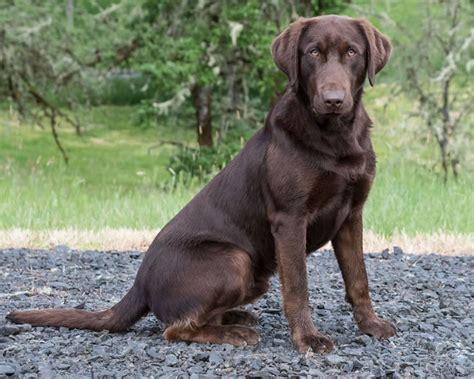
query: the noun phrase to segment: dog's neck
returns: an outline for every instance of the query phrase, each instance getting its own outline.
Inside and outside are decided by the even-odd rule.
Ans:
[[[295,92],[288,86],[283,94],[274,105],[267,119],[267,126],[280,129],[308,148],[330,156],[339,157],[361,154],[371,150],[369,131],[371,121],[362,105],[362,88],[354,95],[354,105],[351,112],[340,116],[326,115],[320,115],[313,113],[306,97]]]

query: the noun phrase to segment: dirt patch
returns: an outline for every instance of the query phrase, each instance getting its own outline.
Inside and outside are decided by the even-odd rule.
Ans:
[[[118,250],[146,250],[158,232],[158,230],[145,229],[139,230],[122,228],[124,229],[106,229],[95,231],[68,229],[40,231],[20,229],[0,230],[0,248],[50,248],[60,245],[66,245],[72,248],[79,249]],[[406,252],[414,254],[427,254],[432,253],[450,256],[459,256],[474,255],[474,234],[455,234],[445,233],[408,235],[404,234],[397,234],[390,237],[386,237],[367,230],[364,237],[364,250],[368,252],[381,251],[398,246]],[[329,244],[324,248],[330,248]]]

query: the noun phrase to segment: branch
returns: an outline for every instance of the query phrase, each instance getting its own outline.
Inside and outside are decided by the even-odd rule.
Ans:
[[[28,90],[28,91],[34,98],[39,105],[46,109],[50,109],[53,112],[59,116],[63,118],[72,126],[76,129],[76,133],[80,128],[80,124],[71,119],[68,115],[63,112],[58,108],[52,104],[37,91],[32,87],[31,86]]]
[[[80,132],[80,125],[74,122],[71,118],[61,111],[55,106],[48,101],[42,94],[38,92],[23,73],[19,75],[28,88],[28,92],[34,98],[38,105],[42,107],[44,114],[50,118],[51,131],[56,144],[61,153],[66,164],[68,163],[69,158],[59,139],[59,136],[57,130],[57,115],[63,118],[76,129],[76,133]]]
[[[472,102],[471,102],[463,107],[463,111],[460,112],[458,116],[453,122],[454,129],[455,128],[456,128],[460,121],[467,115],[474,111],[474,103]]]
[[[43,21],[44,22],[39,22],[39,23],[32,27],[20,27],[16,29],[16,31],[12,32],[18,34],[23,32],[23,36],[20,37],[24,38],[27,37],[31,34],[33,34],[41,31],[43,28],[48,26],[52,24],[52,18],[50,17]]]
[[[50,115],[50,124],[53,137],[56,144],[62,155],[64,161],[67,166],[69,159],[69,158],[59,139],[59,136],[57,132],[56,125],[57,127],[56,115],[55,111],[52,111]]]
[[[111,14],[115,12],[123,6],[123,5],[122,1],[121,3],[114,4],[107,8],[102,11],[94,16],[95,19],[99,21],[103,21]]]

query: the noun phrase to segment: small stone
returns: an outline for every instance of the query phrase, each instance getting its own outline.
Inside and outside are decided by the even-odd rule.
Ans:
[[[398,330],[404,332],[402,331],[407,331],[411,329],[411,326],[409,324],[405,323],[400,323],[402,324],[397,324],[397,328]]]
[[[15,368],[10,365],[6,364],[0,364],[0,375],[11,376],[15,374],[16,370]]]
[[[389,249],[384,249],[381,254],[382,259],[388,259],[389,257]]]
[[[21,330],[19,326],[17,325],[2,325],[4,326],[0,327],[0,335],[3,336],[7,336],[14,335],[20,333]]]
[[[67,290],[71,287],[64,282],[56,281],[54,282],[49,283],[49,286],[52,288],[62,290]]]
[[[456,365],[455,369],[457,373],[459,373],[461,375],[467,375],[468,373],[468,372],[465,368],[465,367],[458,365]]]
[[[98,345],[100,346],[95,346],[92,351],[92,354],[98,358],[107,359],[109,355],[104,346]]]
[[[69,253],[71,250],[71,248],[66,245],[58,245],[55,247],[55,251],[58,253],[63,254]]]
[[[372,373],[375,377],[379,378],[383,376],[383,373],[381,369],[377,367],[373,369]]]
[[[359,356],[363,354],[363,349],[359,348],[347,348],[345,349],[344,350],[344,354],[346,354],[354,356]]]
[[[321,371],[315,368],[311,368],[308,373],[309,373],[310,376],[319,377],[325,377],[325,374]]]
[[[366,335],[361,335],[355,339],[356,342],[362,345],[367,346],[371,345],[373,343],[372,338]]]
[[[334,354],[330,354],[325,357],[325,361],[329,364],[334,365],[339,365],[342,363],[346,362],[346,359],[338,355]]]
[[[201,367],[202,366],[196,365],[189,368],[189,372],[192,374],[199,374],[203,372],[203,368]]]
[[[64,363],[60,363],[55,366],[56,369],[62,370],[66,370],[70,368],[71,366],[70,364],[63,362]]]
[[[357,360],[353,360],[352,363],[352,369],[355,370],[359,370],[363,368],[363,364],[359,361]]]
[[[224,361],[221,355],[215,352],[211,352],[211,354],[209,356],[209,361],[210,363],[219,364],[223,362]]]
[[[425,332],[432,332],[434,329],[433,325],[427,323],[423,323],[423,322],[419,324],[419,330]]]
[[[260,358],[256,357],[251,361],[251,368],[254,370],[258,370],[265,366],[264,365],[264,364]]]
[[[403,250],[398,246],[394,246],[393,249],[393,253],[395,256],[399,256],[404,254]]]
[[[352,362],[348,362],[344,367],[344,372],[348,373],[352,372],[353,368],[353,364]]]
[[[29,324],[21,324],[17,326],[20,328],[20,332],[28,332],[32,330],[32,326]]]
[[[160,359],[162,355],[156,348],[157,347],[153,347],[146,349],[146,351],[147,355],[154,359]]]
[[[388,376],[392,376],[396,371],[395,369],[391,368],[387,368],[385,371],[385,375]]]
[[[194,355],[193,358],[196,361],[208,361],[209,357],[209,355],[205,353],[198,353]]]
[[[169,354],[166,356],[165,363],[166,365],[173,366],[177,364],[178,363],[178,359],[175,355],[171,354]]]
[[[135,259],[137,259],[141,257],[143,255],[139,252],[133,252],[129,254],[130,258]]]

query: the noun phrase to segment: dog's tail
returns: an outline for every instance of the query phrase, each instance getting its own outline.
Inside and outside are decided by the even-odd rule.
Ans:
[[[49,309],[39,310],[13,311],[5,317],[11,321],[17,323],[26,323],[35,326],[47,326],[94,330],[95,331],[108,330],[112,332],[119,332],[124,331],[137,322],[142,317],[148,313],[149,309],[141,290],[135,284],[118,304],[107,310],[95,312],[90,312],[77,309]]]

